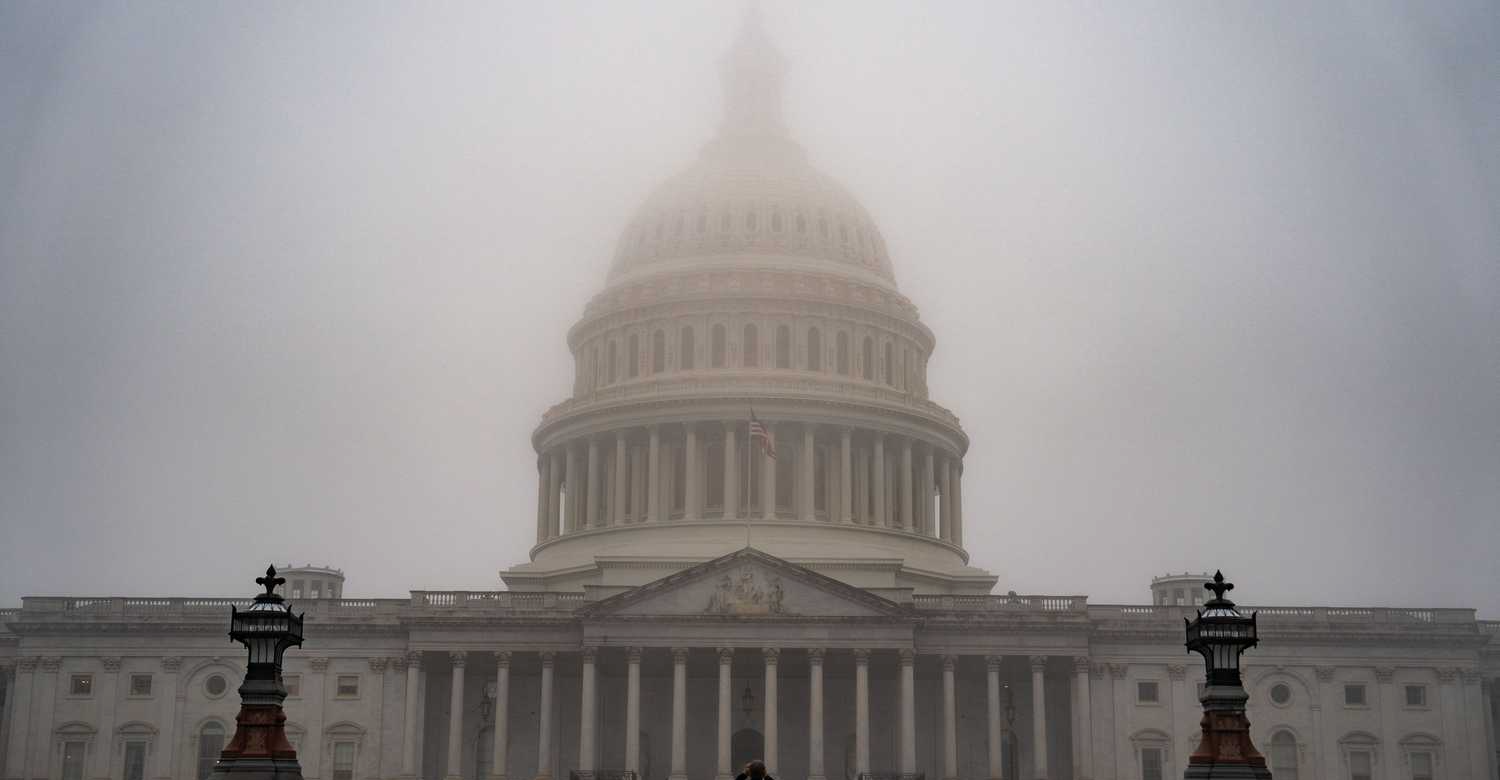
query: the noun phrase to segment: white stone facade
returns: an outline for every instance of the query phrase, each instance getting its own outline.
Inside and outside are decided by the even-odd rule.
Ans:
[[[416,592],[401,600],[348,599],[337,569],[301,569],[308,646],[288,654],[289,728],[308,780],[526,780],[634,772],[649,780],[726,780],[751,757],[784,779],[850,780],[860,773],[939,779],[1149,780],[1180,775],[1196,742],[1201,666],[1183,650],[1183,617],[1192,614],[1194,574],[1157,579],[1149,606],[1091,605],[1084,596],[991,595],[998,576],[972,565],[962,542],[965,436],[956,416],[930,399],[925,370],[937,341],[896,287],[894,266],[874,221],[845,190],[813,168],[780,121],[781,60],[752,22],[725,61],[726,123],[695,162],[655,192],[624,230],[608,282],[567,337],[577,365],[573,396],[547,412],[533,437],[538,456],[536,539],[529,561],[502,572],[505,590]],[[7,780],[161,780],[201,778],[232,729],[244,656],[225,638],[230,599],[34,597],[0,614],[0,778]],[[1253,736],[1280,778],[1496,779],[1495,681],[1500,680],[1500,623],[1476,620],[1473,610],[1261,607],[1262,645],[1247,657]],[[774,438],[774,459],[749,438],[752,412]]]

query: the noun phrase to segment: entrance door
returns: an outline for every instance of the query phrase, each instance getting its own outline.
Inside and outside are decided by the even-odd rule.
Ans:
[[[732,734],[731,753],[733,763],[731,769],[736,774],[743,770],[745,764],[753,760],[764,760],[764,738],[762,733],[751,728],[746,728]]]

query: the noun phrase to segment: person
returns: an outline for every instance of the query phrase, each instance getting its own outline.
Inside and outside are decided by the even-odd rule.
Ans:
[[[744,769],[736,778],[736,780],[775,780],[772,776],[767,773],[765,763],[760,760],[752,760],[745,765]]]

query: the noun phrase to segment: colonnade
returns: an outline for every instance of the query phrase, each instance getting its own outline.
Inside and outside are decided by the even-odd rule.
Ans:
[[[870,772],[870,659],[874,650],[858,648],[841,651],[809,646],[805,651],[808,685],[808,780],[826,780],[824,662],[829,652],[849,652],[854,662],[855,776]],[[641,662],[645,652],[670,652],[672,666],[671,742],[669,780],[687,780],[687,665],[691,649],[683,647],[626,647],[627,677],[624,722],[624,772],[640,773]],[[732,663],[738,653],[758,654],[764,667],[764,762],[774,775],[779,765],[778,684],[783,648],[771,647],[757,649],[714,647],[717,663],[716,780],[728,780],[736,775],[731,756]],[[592,776],[599,751],[597,660],[602,647],[581,647],[580,718],[576,770],[583,778]],[[893,651],[898,661],[899,736],[895,752],[898,772],[904,779],[917,777],[915,650],[904,648]],[[555,651],[536,651],[541,663],[537,711],[537,778],[551,778],[563,772],[552,764]],[[1021,780],[1007,777],[1001,758],[1006,722],[1001,718],[1001,655],[985,657],[987,701],[986,744],[990,780]],[[941,654],[942,738],[942,779],[953,780],[959,777],[958,729],[955,670],[959,656]],[[447,780],[461,780],[464,697],[464,674],[469,652],[449,652],[452,677],[447,747]],[[495,651],[496,677],[493,759],[494,773],[502,777],[508,765],[511,651]],[[1048,777],[1047,701],[1044,682],[1049,657],[1030,655],[1033,745],[1045,747],[1033,751],[1033,778]],[[403,776],[416,777],[419,718],[414,710],[420,694],[421,650],[406,655],[406,713],[402,760]],[[1073,706],[1089,713],[1089,665],[1086,658],[1076,658]],[[1091,751],[1075,749],[1076,777],[1093,777]],[[1088,733],[1074,734],[1075,748],[1090,745]]]
[[[667,423],[582,437],[545,449],[538,458],[537,542],[575,532],[631,524],[712,519],[738,521],[759,518],[855,524],[906,531],[962,546],[962,459],[959,454],[922,439],[874,430],[803,423],[766,424],[775,443],[775,459],[749,441],[744,421],[721,423]]]

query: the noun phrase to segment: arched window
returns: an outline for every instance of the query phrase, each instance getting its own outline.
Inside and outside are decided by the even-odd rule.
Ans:
[[[601,353],[599,348],[595,346],[592,351],[593,355],[592,364],[592,372],[590,378],[590,385],[597,388],[600,384],[603,376],[601,360]]]
[[[1279,780],[1297,780],[1299,771],[1298,760],[1298,749],[1295,738],[1290,732],[1283,730],[1275,733],[1270,739],[1269,761],[1273,776]]]
[[[611,341],[608,348],[607,369],[607,379],[608,383],[613,384],[618,379],[618,342]]]
[[[757,213],[751,209],[746,215],[745,220],[747,231],[753,232],[757,230],[758,221]]]
[[[862,374],[864,379],[868,381],[873,381],[874,377],[874,361],[873,342],[869,336],[864,339],[862,350]]]
[[[836,370],[841,375],[848,376],[850,372],[849,355],[849,337],[847,332],[839,331],[836,337]]]
[[[666,367],[666,344],[664,331],[660,330],[656,330],[653,335],[652,348],[652,367],[653,373],[661,373],[665,371]]]
[[[801,214],[796,215],[796,230],[799,234],[806,232],[806,222],[805,217]]]
[[[715,324],[711,331],[711,367],[716,368],[725,368],[726,336],[726,330],[724,324]]]
[[[758,367],[759,361],[758,330],[754,324],[748,324],[744,327],[742,348],[743,352],[742,363],[745,367]]]
[[[777,328],[775,345],[776,355],[775,368],[791,368],[791,361],[790,328],[784,324]]]
[[[721,216],[721,232],[728,233],[731,228],[731,215],[727,212]]]
[[[683,370],[691,370],[695,368],[695,339],[693,327],[683,327],[681,334],[679,356],[679,367]]]
[[[708,218],[706,213],[702,213],[698,216],[697,225],[697,233],[702,234],[707,231]]]
[[[823,345],[820,330],[815,327],[809,330],[807,339],[807,368],[811,371],[822,371],[822,357]]]
[[[634,378],[639,375],[640,357],[640,353],[639,334],[633,333],[629,336],[628,345],[628,356],[627,373],[630,378]]]
[[[772,213],[771,222],[771,227],[773,232],[779,233],[782,229],[782,217],[779,211],[777,211]]]
[[[197,780],[206,780],[213,772],[225,744],[225,731],[223,726],[216,722],[209,722],[202,726],[198,735],[197,768]]]
[[[889,386],[894,386],[895,382],[894,361],[894,349],[892,343],[886,342],[884,352],[884,381]]]

